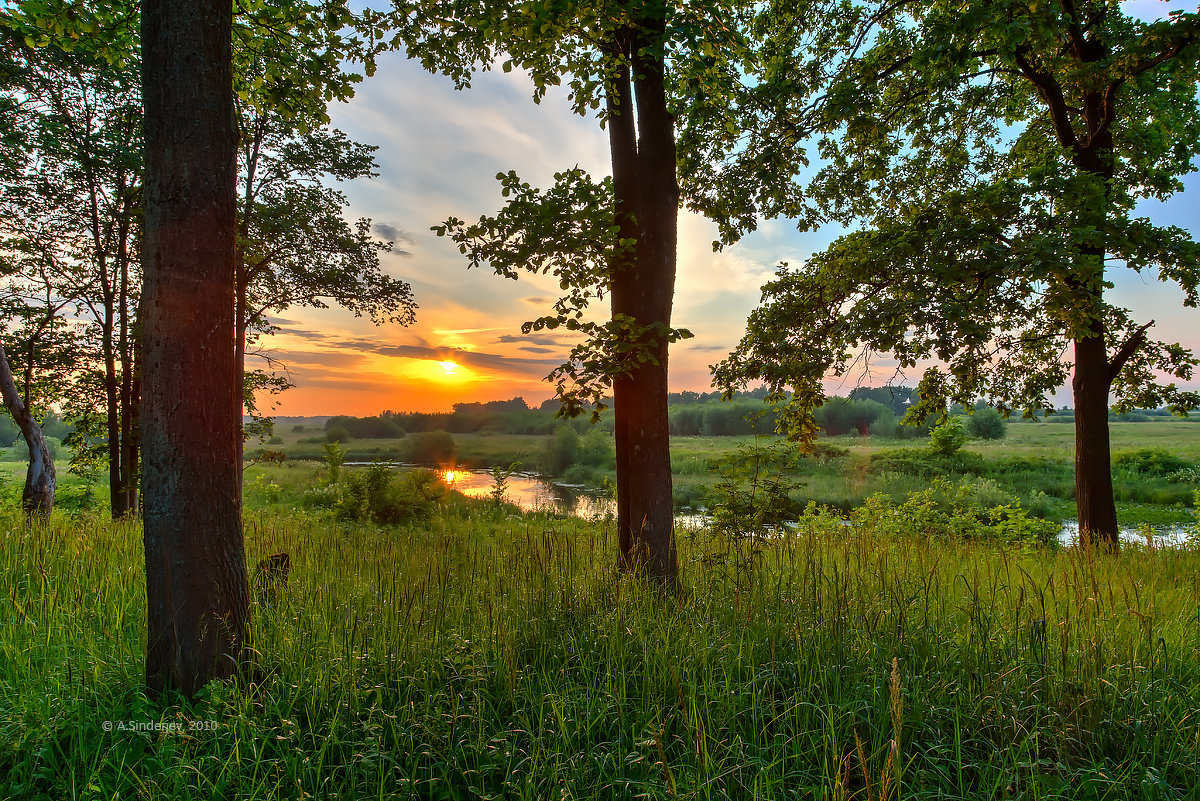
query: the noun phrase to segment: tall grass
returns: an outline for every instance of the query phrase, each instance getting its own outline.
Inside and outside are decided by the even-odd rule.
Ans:
[[[280,550],[291,553],[293,574],[280,596],[255,602],[254,635],[265,677],[255,686],[214,685],[193,704],[152,705],[140,692],[145,604],[138,528],[83,519],[31,528],[12,518],[0,556],[0,798],[858,798],[1185,798],[1200,784],[1200,551],[1126,549],[1118,560],[1078,551],[1015,550],[884,534],[866,524],[850,529],[823,515],[806,515],[801,529],[777,539],[728,544],[699,531],[680,534],[681,581],[670,591],[616,573],[614,533],[602,524],[507,513],[483,503],[452,502],[424,527],[380,530],[297,513],[257,512],[246,521],[250,561]],[[173,723],[196,730],[170,734],[103,729],[124,721]]]

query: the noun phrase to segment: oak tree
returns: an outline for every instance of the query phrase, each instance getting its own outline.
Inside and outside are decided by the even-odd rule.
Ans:
[[[693,105],[718,104],[737,74],[727,65],[742,52],[735,8],[721,2],[679,3],[606,2],[587,5],[536,2],[430,3],[405,6],[396,36],[426,67],[446,72],[466,86],[472,67],[486,69],[496,60],[504,70],[521,69],[531,75],[538,99],[551,87],[565,81],[574,110],[583,115],[595,110],[608,135],[612,176],[597,182],[578,168],[558,173],[553,187],[541,193],[511,173],[499,175],[508,204],[499,214],[470,225],[454,218],[434,230],[452,236],[473,264],[489,263],[501,274],[514,278],[522,269],[556,275],[565,294],[546,315],[525,325],[526,330],[563,326],[584,334],[565,364],[551,374],[569,415],[611,393],[614,403],[620,565],[669,581],[677,574],[667,408],[669,343],[691,334],[670,325],[676,272],[677,222],[681,193],[676,167],[676,117]],[[589,304],[606,296],[610,303],[610,319],[601,322],[587,315]]]
[[[759,29],[776,54],[746,92],[744,109],[756,119],[751,146],[696,162],[714,215],[721,217],[727,239],[753,226],[761,215],[788,214],[807,226],[830,221],[860,227],[797,268],[782,268],[749,320],[746,337],[714,373],[726,388],[761,378],[781,397],[791,390],[794,432],[809,436],[824,375],[845,373],[858,358],[889,351],[906,368],[932,358],[942,363],[925,371],[914,420],[952,400],[967,404],[982,396],[1006,411],[1050,409],[1050,394],[1070,377],[1076,413],[1076,495],[1082,539],[1115,548],[1118,540],[1109,458],[1108,408],[1113,394],[1119,407],[1169,405],[1182,413],[1200,399],[1159,377],[1190,378],[1197,359],[1179,344],[1152,339],[1153,321],[1141,323],[1106,297],[1114,268],[1181,285],[1187,306],[1196,305],[1200,250],[1185,231],[1135,216],[1135,203],[1175,193],[1200,150],[1200,109],[1197,98],[1200,16],[1180,13],[1150,23],[1131,19],[1114,3],[1064,0],[1053,3],[1002,2],[838,4],[836,16],[806,15],[810,8],[776,4],[765,12]],[[814,141],[821,163],[807,187],[797,179]]]

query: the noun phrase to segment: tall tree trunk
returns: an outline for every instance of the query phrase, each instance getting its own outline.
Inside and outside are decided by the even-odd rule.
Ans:
[[[1075,414],[1075,481],[1080,543],[1099,545],[1115,551],[1120,547],[1110,463],[1109,400],[1111,381],[1104,334],[1102,329],[1097,335],[1074,341],[1075,369],[1072,385]]]
[[[678,196],[673,119],[667,111],[663,59],[641,53],[644,44],[634,31],[619,33],[613,50],[632,62],[632,93],[629,67],[622,66],[607,92],[610,145],[620,237],[638,242],[631,252],[617,253],[612,264],[611,305],[614,318],[631,317],[650,357],[614,381],[614,400],[619,544],[622,568],[643,570],[657,579],[673,580],[678,572],[674,525],[668,413],[668,356],[664,330],[670,324],[676,267]]]
[[[249,598],[241,516],[239,422],[236,411],[237,366],[234,361],[235,129],[231,66],[232,6],[224,0],[145,0],[142,12],[143,82],[146,146],[142,403],[143,493],[148,607],[147,682],[154,693],[171,687],[192,696],[210,679],[231,676],[248,660]]]
[[[49,518],[52,511],[56,492],[56,474],[55,467],[41,430],[18,392],[8,359],[2,345],[0,345],[0,394],[19,428],[28,446],[30,459],[22,498],[22,507],[26,514]]]

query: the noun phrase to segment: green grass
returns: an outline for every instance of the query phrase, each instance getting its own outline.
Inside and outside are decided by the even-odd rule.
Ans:
[[[380,530],[268,504],[246,518],[249,561],[280,550],[292,554],[293,573],[282,597],[254,605],[254,636],[266,679],[254,689],[215,684],[194,704],[153,705],[141,693],[145,600],[139,529],[83,516],[33,528],[10,516],[0,560],[0,798],[422,798],[1029,798],[1162,799],[1191,797],[1200,782],[1200,551],[1127,548],[1117,560],[1076,551],[1005,548],[903,534],[904,520],[848,528],[819,513],[786,538],[735,545],[696,531],[680,535],[681,584],[667,592],[616,574],[614,533],[602,524],[529,515],[450,498],[427,525]],[[201,726],[177,735],[103,730],[114,720]],[[290,493],[313,477],[285,478]]]

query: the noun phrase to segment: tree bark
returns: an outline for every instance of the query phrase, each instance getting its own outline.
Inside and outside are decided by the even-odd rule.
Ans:
[[[209,679],[233,676],[248,660],[249,598],[240,505],[240,449],[234,335],[235,156],[236,140],[231,68],[232,6],[221,0],[145,0],[142,12],[143,82],[146,152],[141,430],[148,615],[147,680],[152,693],[174,688],[192,697]]]
[[[1104,335],[1102,330],[1099,334],[1074,341],[1075,369],[1072,384],[1075,418],[1076,447],[1075,452],[1075,485],[1080,544],[1097,545],[1115,551],[1120,548],[1110,461],[1109,396],[1111,383]]]
[[[642,28],[617,35],[614,50],[632,64],[632,92],[629,66],[622,66],[607,92],[608,120],[617,216],[622,239],[636,239],[632,253],[621,252],[612,260],[611,305],[613,316],[632,317],[650,358],[614,380],[614,398],[618,525],[621,567],[642,571],[659,580],[673,581],[677,574],[667,401],[668,387],[668,356],[664,330],[670,325],[676,268],[678,193],[673,119],[667,110],[663,59],[649,54]],[[649,30],[662,23],[651,20]]]
[[[52,512],[56,490],[56,470],[41,430],[18,392],[8,359],[2,345],[0,345],[0,393],[28,446],[30,460],[22,496],[22,508],[26,514],[48,518]]]

